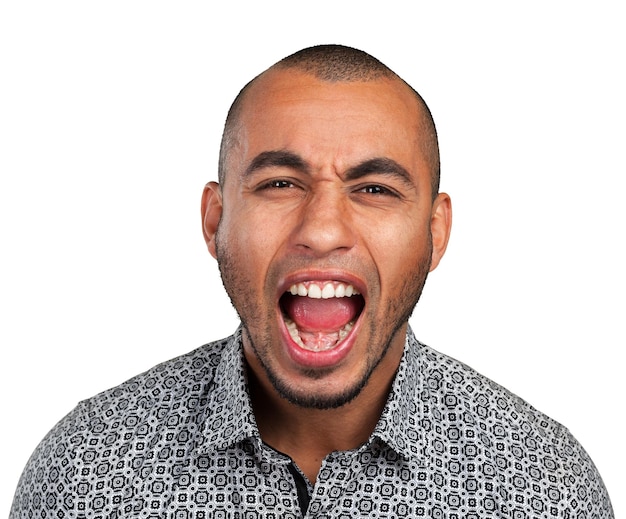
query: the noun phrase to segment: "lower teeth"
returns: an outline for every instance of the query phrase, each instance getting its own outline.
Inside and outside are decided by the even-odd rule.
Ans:
[[[316,352],[329,350],[337,346],[347,336],[354,325],[354,321],[349,322],[336,332],[326,333],[318,333],[314,339],[310,341],[310,344],[305,343],[300,336],[300,332],[293,321],[285,317],[284,320],[290,335],[294,342],[304,349]]]

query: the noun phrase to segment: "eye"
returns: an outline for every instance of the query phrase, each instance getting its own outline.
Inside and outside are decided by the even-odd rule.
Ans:
[[[282,177],[284,178],[269,178],[261,180],[254,186],[252,188],[252,192],[257,196],[267,200],[290,200],[301,197],[304,192],[302,184],[296,179],[288,178]]]
[[[386,187],[375,184],[367,185],[360,188],[357,192],[373,195],[378,195],[397,196],[394,191]]]
[[[295,187],[293,182],[287,180],[281,179],[277,179],[275,180],[271,180],[266,182],[260,186],[260,190],[269,189],[283,189]]]

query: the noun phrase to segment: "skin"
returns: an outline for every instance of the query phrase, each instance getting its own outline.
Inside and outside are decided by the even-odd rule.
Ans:
[[[218,259],[225,286],[244,324],[244,353],[249,369],[252,404],[263,441],[290,456],[313,483],[325,456],[332,451],[354,449],[369,438],[383,409],[403,351],[408,317],[419,297],[428,271],[435,268],[446,250],[451,224],[451,198],[442,192],[433,200],[430,188],[430,169],[420,147],[419,103],[400,80],[384,78],[365,82],[326,82],[296,70],[270,69],[252,85],[243,104],[236,141],[229,154],[225,184],[208,183],[202,199],[203,230],[210,253]],[[347,281],[359,286],[366,305],[341,354],[298,356],[284,334],[279,299],[291,282],[300,280]],[[361,166],[372,159],[382,159],[366,170]]]

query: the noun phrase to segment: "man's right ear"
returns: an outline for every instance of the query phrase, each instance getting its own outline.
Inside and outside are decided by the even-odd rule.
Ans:
[[[215,238],[223,207],[222,200],[222,195],[220,186],[215,182],[208,182],[205,187],[202,196],[201,207],[202,227],[204,238],[210,253],[215,259],[217,257],[216,252]]]

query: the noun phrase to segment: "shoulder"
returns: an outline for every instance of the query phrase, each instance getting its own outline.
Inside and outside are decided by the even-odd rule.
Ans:
[[[43,506],[48,509],[69,510],[75,506],[75,498],[90,479],[99,477],[99,471],[112,471],[109,460],[121,460],[143,444],[149,446],[164,434],[176,435],[182,442],[190,440],[202,419],[216,368],[224,351],[233,342],[231,337],[207,344],[191,352],[160,364],[116,386],[79,403],[72,411],[56,424],[36,448],[23,471],[15,495],[11,517],[16,517]],[[53,483],[59,491],[48,495],[48,500],[55,499],[56,503],[42,502],[46,487]]]
[[[421,367],[424,380],[435,412],[453,408],[460,410],[468,420],[476,422],[480,429],[498,435],[501,426],[509,430],[524,431],[542,436],[562,436],[566,430],[561,424],[539,411],[527,402],[502,386],[463,363],[428,346],[421,345],[422,361]]]
[[[425,414],[431,434],[432,450],[436,457],[457,458],[464,466],[470,465],[483,477],[493,477],[501,491],[511,499],[511,503],[526,503],[530,511],[533,507],[554,513],[577,513],[594,509],[602,517],[612,517],[610,502],[600,475],[584,449],[566,427],[539,411],[523,399],[461,362],[424,345],[420,345],[420,369],[423,377]]]
[[[213,379],[214,372],[222,357],[222,353],[231,341],[232,337],[206,344],[188,353],[159,364],[117,386],[102,392],[89,399],[80,402],[78,406],[86,420],[91,420],[97,417],[104,419],[123,416],[132,412],[144,412],[160,405],[191,398],[195,395],[202,394]]]

